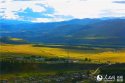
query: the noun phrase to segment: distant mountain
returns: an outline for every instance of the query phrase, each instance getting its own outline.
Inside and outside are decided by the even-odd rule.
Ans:
[[[10,20],[4,19],[0,19],[0,24],[15,24],[28,23],[32,23],[30,22],[17,20]]]
[[[116,19],[111,18],[113,19],[76,19],[68,21],[57,22],[41,23],[29,23],[21,22],[13,24],[8,22],[6,23],[1,23],[0,32],[0,36],[4,37],[9,36],[11,37],[22,38],[26,40],[31,42],[48,43],[65,44],[108,44],[121,45],[125,45],[125,24],[125,19],[115,18]]]
[[[13,31],[11,32],[15,31],[19,31],[26,30],[27,31],[28,30],[32,31],[32,29],[40,31],[38,30],[47,30],[47,31],[56,27],[58,27],[63,25],[67,25],[70,24],[68,25],[72,24],[70,25],[75,24],[80,24],[84,25],[92,23],[99,21],[101,20],[99,19],[74,19],[69,21],[55,22],[41,23],[35,23],[23,21],[9,20],[5,20],[1,19],[0,22],[0,30],[3,31]]]

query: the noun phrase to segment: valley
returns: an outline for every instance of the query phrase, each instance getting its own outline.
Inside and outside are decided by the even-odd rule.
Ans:
[[[0,82],[5,83],[61,83],[97,83],[96,77],[98,74],[105,75],[105,74],[112,75],[121,75],[125,76],[125,33],[125,19],[119,19],[116,18],[112,19],[75,19],[67,21],[58,22],[40,23],[24,22],[9,20],[10,21],[4,20],[1,21],[0,32]],[[106,83],[104,82],[102,81],[102,83]]]

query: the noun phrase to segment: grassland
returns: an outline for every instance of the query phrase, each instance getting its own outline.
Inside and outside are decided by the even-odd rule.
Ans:
[[[91,75],[95,70],[101,67],[97,73],[104,74],[115,74],[115,72],[120,74],[121,75],[125,75],[124,73],[125,67],[125,52],[124,48],[120,49],[112,48],[104,48],[100,46],[99,47],[93,46],[87,46],[83,45],[79,46],[75,46],[57,45],[52,45],[32,44],[1,44],[0,47],[0,63],[1,67],[0,76],[0,82],[7,81],[10,83],[15,83],[15,81],[18,83],[24,83],[22,82],[29,83],[33,82],[36,83],[75,83],[81,81],[83,81],[83,83],[93,83],[96,81],[95,80]],[[76,59],[80,61],[77,63],[66,63],[68,62],[63,63],[59,63],[58,60],[61,60],[62,57],[64,61],[65,60],[68,59],[68,60],[72,59],[74,60]],[[44,62],[39,62],[35,60],[37,56],[40,58],[42,58],[41,57],[46,59]],[[57,62],[56,63],[52,63],[52,61],[49,63],[47,63],[47,59],[50,59],[52,58],[56,58],[57,60],[53,59]],[[109,65],[104,63],[109,61],[113,63],[119,62],[117,64],[113,64]],[[23,61],[19,60],[19,57],[23,57]],[[85,61],[86,58],[90,59],[92,61]],[[106,66],[106,67],[104,66],[105,64]],[[83,77],[80,76],[84,75],[83,76]],[[77,75],[77,79],[76,77]]]
[[[105,62],[109,61],[113,63],[117,62],[122,63],[124,63],[125,61],[125,50],[121,49],[123,50],[114,50],[110,48],[102,48],[86,49],[88,50],[84,49],[67,49],[56,47],[52,48],[54,47],[48,46],[34,46],[31,44],[16,45],[8,44],[2,44],[0,47],[0,53],[17,53],[31,55],[39,56],[52,57],[70,58],[75,59],[79,59],[90,58],[92,61],[97,62]]]

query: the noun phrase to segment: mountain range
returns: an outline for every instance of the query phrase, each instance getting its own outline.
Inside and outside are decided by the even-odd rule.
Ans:
[[[80,45],[83,44],[93,44],[110,45],[124,45],[125,47],[125,19],[120,18],[104,19],[100,18],[96,19],[91,19],[88,18],[84,19],[75,19],[67,21],[57,22],[39,23],[35,23],[22,21],[10,20],[0,20],[0,37],[8,37],[17,38],[21,38],[29,42],[36,43],[62,44]]]

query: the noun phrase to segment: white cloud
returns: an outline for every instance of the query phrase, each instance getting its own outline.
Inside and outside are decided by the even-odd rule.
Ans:
[[[115,12],[120,13],[116,11],[120,8],[121,8],[125,10],[125,5],[111,3],[114,1],[112,0],[88,0],[84,1],[78,0],[66,0],[62,1],[58,0],[52,0],[48,1],[50,0],[47,1],[48,5],[49,5],[55,8],[56,12],[55,14],[66,15],[70,15],[74,17],[75,18],[97,18],[102,16],[103,18],[102,14],[104,10],[109,10],[114,11],[110,14],[113,16]],[[124,11],[120,12],[123,13],[124,13]]]
[[[41,12],[45,11],[45,8],[41,6],[35,4],[39,2],[37,1],[19,1],[7,0],[5,1],[3,2],[5,3],[1,2],[0,4],[0,6],[1,4],[0,9],[4,8],[4,13],[2,14],[3,16],[3,18],[12,19],[19,19],[19,16],[15,13],[22,11],[23,11],[27,8],[31,8],[33,11],[34,12]]]
[[[67,18],[59,17],[55,17],[58,16],[72,16],[74,18],[92,18],[109,17],[120,17],[124,16],[125,18],[125,4],[113,3],[113,2],[117,0],[34,0],[30,1],[26,0],[27,1],[15,0],[17,1],[9,0],[3,0],[4,2],[5,3],[0,3],[0,8],[6,8],[4,9],[0,10],[5,12],[1,14],[3,18],[10,19],[18,19],[22,18],[18,15],[16,13],[20,11],[24,11],[27,8],[31,8],[33,12],[38,12],[42,13],[42,12],[46,11],[46,8],[37,4],[45,4],[43,5],[51,7],[53,8],[55,12],[51,14],[45,14],[54,17],[52,18],[33,18],[35,19],[31,21],[46,21],[44,22],[53,21],[61,21],[66,19]],[[14,11],[16,12],[13,12]]]
[[[50,19],[44,18],[37,18],[33,20],[31,21],[33,22],[50,22]]]
[[[56,18],[58,17],[55,17],[51,18],[47,19],[49,18],[36,18],[31,21],[34,22],[55,22],[67,20],[70,20],[67,18],[68,19],[60,17]]]

